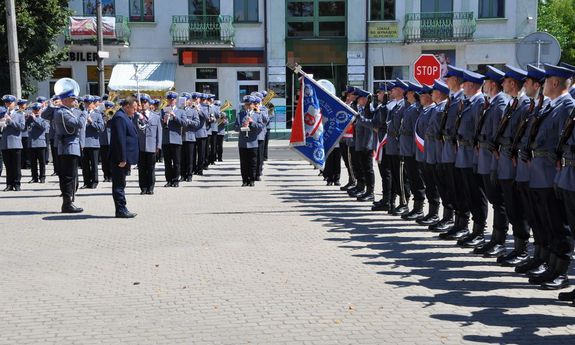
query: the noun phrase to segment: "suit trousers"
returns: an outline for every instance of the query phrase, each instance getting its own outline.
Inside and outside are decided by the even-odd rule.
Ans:
[[[457,214],[463,219],[469,219],[470,213],[475,226],[477,226],[477,230],[481,229],[481,234],[483,233],[487,218],[488,206],[482,179],[479,175],[474,173],[473,168],[455,168],[456,190],[456,201],[457,199],[456,209],[459,213]]]
[[[63,199],[64,203],[69,203],[74,201],[74,196],[77,189],[78,169],[79,156],[71,155],[59,155],[59,179],[60,189]]]
[[[32,179],[36,181],[45,179],[46,154],[47,148],[30,148],[31,171]]]
[[[536,205],[536,215],[542,222],[542,240],[540,244],[543,247],[547,247],[555,254],[562,257],[568,254],[571,248],[571,233],[567,221],[567,217],[564,206],[566,201],[557,198],[559,193],[556,194],[553,188],[532,188],[534,205]]]
[[[195,169],[194,173],[197,174],[203,174],[204,165],[206,148],[207,142],[207,138],[196,138],[196,157]]]
[[[193,176],[195,169],[196,146],[196,142],[184,141],[182,146],[181,161],[181,174],[182,180]]]
[[[326,160],[325,167],[323,175],[327,178],[327,182],[339,182],[340,178],[341,170],[341,155],[340,148],[334,148],[328,156]]]
[[[348,177],[349,181],[355,181],[355,178],[352,166],[351,158],[350,153],[350,147],[342,141],[340,143],[340,149],[341,157],[343,160],[348,173]]]
[[[217,135],[216,146],[216,158],[218,161],[222,161],[223,159],[223,149],[224,139],[224,135]]]
[[[521,201],[521,197],[514,180],[506,179],[504,180],[499,180],[503,194],[504,203],[507,216],[511,224],[514,237],[524,240],[529,240],[529,227],[526,212]]]
[[[139,151],[138,170],[138,176],[139,186],[141,190],[145,192],[148,191],[152,192],[154,189],[156,177],[155,176],[156,152],[145,152]]]
[[[9,149],[2,151],[3,158],[6,170],[6,185],[16,187],[21,185],[21,167],[22,153],[22,149]]]
[[[50,147],[52,163],[53,163],[54,172],[57,176],[59,173],[59,167],[58,150],[55,142],[52,138],[52,140],[50,140]]]
[[[422,176],[422,172],[417,161],[416,161],[414,156],[404,156],[405,168],[408,177],[411,194],[413,195],[414,201],[425,201],[425,185]]]
[[[99,148],[84,148],[82,151],[82,173],[84,186],[90,186],[98,184],[98,162]]]
[[[122,168],[116,164],[112,164],[111,168],[112,176],[112,194],[115,206],[116,214],[120,213],[124,213],[128,212],[126,199],[125,197],[126,177],[130,168],[129,164]]]
[[[506,200],[504,203],[504,196],[503,194],[501,180],[496,179],[492,181],[490,174],[482,174],[481,176],[485,190],[485,192],[487,199],[492,206],[493,216],[493,227],[492,235],[499,234],[498,240],[498,244],[504,244],[505,240],[504,234],[508,233],[509,221],[508,214],[506,210]],[[494,240],[493,236],[491,240]]]
[[[244,183],[255,181],[257,165],[257,148],[240,148],[239,150],[240,160],[240,164],[242,179]]]
[[[101,163],[104,179],[108,180],[109,179],[111,178],[111,171],[109,155],[109,145],[102,145],[100,149]]]
[[[174,144],[163,145],[164,156],[165,170],[165,177],[167,182],[170,183],[179,182],[179,175],[181,170],[180,166],[181,160],[181,153],[182,145]]]
[[[434,206],[439,207],[440,203],[440,196],[435,179],[434,173],[435,167],[434,165],[423,162],[418,162],[420,171],[422,171],[422,174],[425,187],[425,195],[430,205]]]
[[[257,159],[256,177],[260,177],[263,173],[264,155],[264,150],[265,140],[258,140]]]
[[[209,161],[209,164],[213,164],[216,160],[217,144],[217,132],[212,132],[210,139]]]

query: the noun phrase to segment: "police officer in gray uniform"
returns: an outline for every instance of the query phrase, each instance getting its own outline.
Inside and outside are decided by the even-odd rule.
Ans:
[[[100,135],[105,132],[105,127],[102,115],[96,108],[96,99],[92,96],[88,96],[84,98],[86,117],[85,137],[82,152],[82,172],[84,185],[81,188],[96,189],[99,182],[98,175],[98,165],[100,145]]]
[[[569,256],[572,249],[571,235],[562,203],[557,197],[553,186],[557,183],[557,167],[558,161],[557,148],[561,131],[573,107],[573,99],[568,93],[568,82],[573,73],[566,68],[545,64],[546,81],[544,91],[551,101],[539,116],[534,120],[527,146],[521,153],[521,159],[530,160],[530,187],[533,191],[534,203],[538,205],[536,211],[544,223],[544,239],[540,253],[540,258],[543,263],[539,268],[528,272],[530,276],[529,283],[539,285],[545,289],[558,289],[566,287],[568,283],[566,273],[570,263]]]
[[[135,114],[138,133],[139,148],[138,171],[138,178],[141,195],[154,195],[155,179],[156,181],[155,173],[156,155],[162,146],[162,137],[163,131],[160,116],[158,113],[149,110],[151,98],[145,94],[140,96],[140,103],[142,108],[140,113]]]
[[[86,112],[73,112],[76,101],[76,97],[73,90],[68,90],[59,95],[63,104],[50,114],[49,112],[42,115],[45,119],[54,122],[55,136],[55,140],[58,146],[59,164],[60,173],[59,171],[60,188],[63,199],[63,203],[61,209],[63,213],[81,213],[83,209],[75,206],[73,203],[75,194],[77,188],[78,168],[78,164],[81,152],[80,145],[80,141],[81,131],[86,121]]]
[[[198,113],[200,121],[200,124],[195,134],[196,140],[196,163],[195,167],[196,169],[195,174],[202,176],[205,164],[208,141],[207,125],[209,127],[209,110],[205,104],[207,99],[207,95],[202,93],[197,93],[196,95],[192,95],[192,97],[195,101],[198,108]]]
[[[346,131],[343,135],[340,141],[340,150],[343,161],[348,173],[348,182],[344,186],[340,187],[340,190],[345,191],[354,188],[356,184],[356,181],[352,164],[351,154],[350,149],[354,146],[353,141],[353,125],[350,125]],[[355,88],[348,85],[344,94],[345,98],[345,103],[351,107],[354,99],[353,93]]]
[[[496,257],[502,254],[505,250],[505,235],[508,229],[508,221],[502,195],[503,195],[497,176],[497,160],[492,152],[499,148],[489,146],[493,142],[501,122],[508,100],[507,96],[503,92],[503,88],[502,84],[505,76],[504,72],[492,66],[487,66],[485,83],[483,87],[484,91],[489,97],[489,102],[486,104],[487,108],[483,113],[479,120],[476,128],[475,145],[478,153],[477,162],[477,173],[481,176],[485,190],[486,196],[492,206],[493,214],[493,221],[491,238],[489,242],[474,249],[474,253],[483,255],[486,257]],[[507,125],[507,119],[503,124]]]
[[[100,146],[100,154],[101,166],[103,174],[103,182],[111,182],[111,169],[109,157],[110,139],[110,122],[111,118],[105,113],[111,112],[114,107],[114,103],[109,101],[104,101],[104,113],[102,117],[104,125],[104,131],[100,132],[99,138]]]
[[[572,97],[575,98],[575,78],[572,78],[571,85],[569,89],[569,92]],[[575,66],[561,61],[560,66],[566,68],[570,70],[575,74]]]
[[[52,176],[58,175],[58,170],[59,164],[57,144],[55,140],[55,130],[53,121],[49,121],[50,128],[48,133],[48,137],[52,159],[53,167],[53,172]],[[61,102],[60,97],[56,95],[52,97],[51,102],[47,107],[42,110],[41,117],[46,119],[47,118],[53,118],[53,112],[60,106]]]
[[[223,162],[223,144],[226,132],[226,127],[228,123],[228,118],[226,113],[220,111],[219,117],[217,123],[217,129],[216,152],[216,158],[218,162]],[[220,101],[216,101],[215,105],[220,109]]]
[[[255,185],[255,181],[257,164],[258,136],[265,126],[262,120],[261,115],[257,109],[257,105],[261,100],[253,96],[248,96],[247,100],[249,107],[241,110],[236,119],[234,127],[236,132],[239,132],[238,143],[240,158],[240,164],[243,183],[242,187]]]
[[[374,201],[374,191],[375,177],[373,169],[373,152],[377,147],[377,137],[373,129],[369,126],[364,125],[365,120],[360,120],[363,118],[370,120],[374,118],[374,112],[371,108],[371,103],[372,97],[370,93],[362,89],[356,88],[354,93],[358,96],[357,101],[358,112],[360,119],[357,123],[354,139],[355,145],[355,151],[358,158],[359,167],[358,171],[360,175],[355,177],[358,179],[358,185],[363,185],[366,187],[365,192],[355,194],[358,201]]]
[[[22,145],[23,147],[21,154],[21,169],[30,169],[30,163],[29,142],[28,144],[29,136],[28,129],[26,128],[21,134]],[[26,116],[28,104],[28,100],[24,99],[19,99],[17,102],[18,109],[17,110]]]
[[[31,106],[32,113],[28,117],[26,122],[29,133],[29,140],[31,168],[32,179],[29,183],[45,183],[45,177],[46,155],[47,145],[46,134],[49,129],[49,122],[41,118],[41,106],[38,102]]]
[[[209,130],[210,134],[210,142],[208,162],[210,165],[215,164],[216,158],[217,144],[218,126],[218,122],[220,115],[220,107],[216,104],[215,95],[210,95],[210,98],[208,100],[210,104],[210,126]]]
[[[267,127],[269,120],[268,109],[261,102],[257,105],[261,114],[263,123],[265,124],[265,126],[260,133],[258,137],[258,149],[257,162],[256,181],[260,181],[263,174],[264,153],[265,145],[265,139],[267,132]],[[251,94],[262,101],[263,99],[263,94],[259,92]]]
[[[196,163],[195,159],[196,155],[196,132],[200,124],[200,120],[197,106],[191,97],[196,93],[193,93],[190,97],[190,99],[186,101],[187,105],[184,111],[184,115],[186,119],[186,125],[182,130],[183,149],[182,150],[182,179],[187,182],[192,182],[194,172],[196,167]]]
[[[4,127],[1,141],[0,142],[0,148],[6,168],[6,187],[3,191],[20,191],[21,187],[21,175],[22,143],[22,133],[25,129],[25,122],[24,113],[15,110],[16,98],[11,95],[6,95],[1,98],[6,108],[6,112],[0,115],[0,120]]]
[[[181,166],[182,128],[186,126],[187,122],[184,116],[184,112],[176,107],[178,94],[172,91],[167,93],[166,97],[170,103],[168,106],[161,110],[161,116],[163,129],[162,140],[162,149],[164,153],[165,173],[166,183],[163,187],[179,187],[179,178],[181,171]]]

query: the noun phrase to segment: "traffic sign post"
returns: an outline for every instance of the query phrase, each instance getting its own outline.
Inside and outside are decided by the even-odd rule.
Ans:
[[[414,62],[413,69],[414,73],[414,77],[420,84],[424,85],[433,85],[434,79],[441,79],[441,65],[438,59],[434,55],[430,54],[423,54]]]

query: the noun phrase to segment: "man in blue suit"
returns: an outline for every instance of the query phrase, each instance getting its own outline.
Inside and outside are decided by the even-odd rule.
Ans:
[[[127,173],[130,169],[130,166],[138,163],[139,146],[138,139],[138,133],[133,120],[137,107],[137,101],[135,97],[128,97],[123,103],[121,108],[115,115],[110,122],[111,135],[110,138],[110,158],[112,178],[112,190],[116,211],[116,218],[133,218],[137,215],[129,211],[126,206],[125,190]]]

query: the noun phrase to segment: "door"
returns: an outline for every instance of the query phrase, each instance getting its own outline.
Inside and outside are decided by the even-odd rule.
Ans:
[[[220,12],[220,0],[189,0],[189,9],[188,7],[189,16],[190,40],[209,41],[219,41],[221,37],[220,22],[219,18]]]
[[[421,3],[420,19],[421,37],[423,39],[438,39],[453,38],[453,0],[422,0]]]

